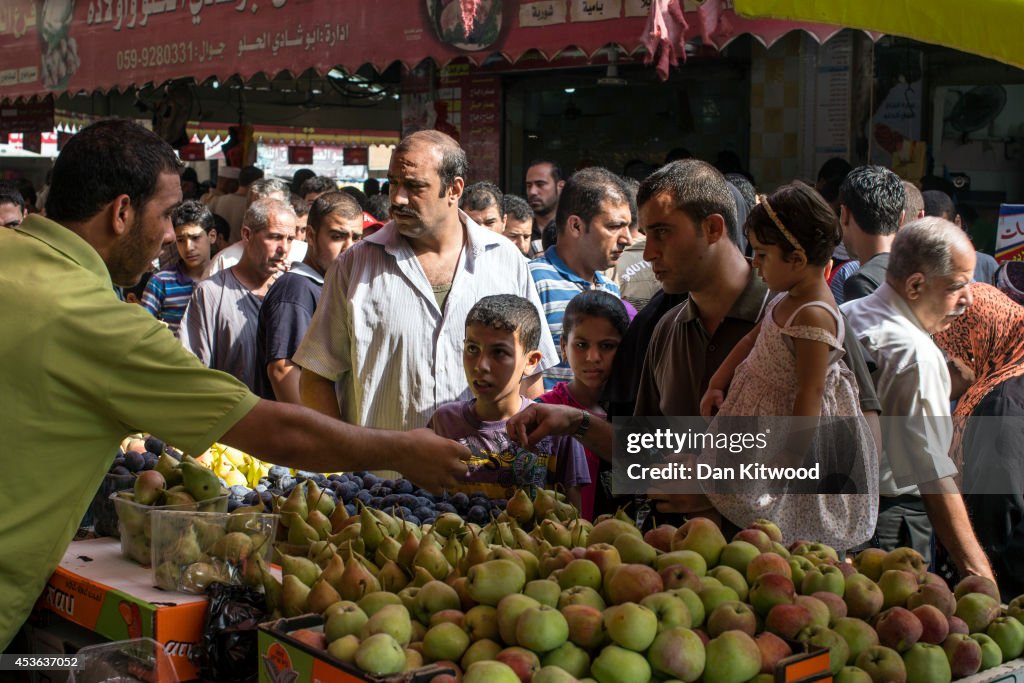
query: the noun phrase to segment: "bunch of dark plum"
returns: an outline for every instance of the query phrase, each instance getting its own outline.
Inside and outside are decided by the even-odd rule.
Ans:
[[[363,471],[351,473],[326,475],[299,471],[293,477],[285,467],[275,466],[270,469],[267,477],[261,479],[256,489],[250,491],[244,487],[231,487],[230,507],[238,494],[236,505],[254,505],[261,499],[267,510],[271,512],[274,496],[287,496],[296,484],[308,479],[314,482],[338,503],[343,502],[350,515],[358,514],[358,502],[372,508],[381,509],[415,524],[432,524],[437,516],[444,513],[457,513],[469,522],[482,525],[505,509],[506,499],[491,500],[483,493],[466,494],[461,492],[450,495],[437,496],[417,487],[407,479],[382,479],[372,473]]]
[[[165,444],[158,438],[150,436],[145,439],[145,452],[136,450],[120,453],[115,457],[109,469],[109,474],[122,475],[136,474],[143,471],[154,469],[161,453],[165,452]],[[176,459],[180,460],[181,454],[172,448],[166,448],[166,452]]]

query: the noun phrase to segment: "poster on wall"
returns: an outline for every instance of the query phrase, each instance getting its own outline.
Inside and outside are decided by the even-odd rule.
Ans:
[[[911,48],[894,48],[876,50],[874,90],[873,97],[875,106],[870,123],[870,163],[908,168],[918,176],[907,180],[918,180],[923,173],[923,148],[904,144],[922,140],[923,68],[923,55],[921,51]],[[916,153],[921,161],[920,165],[913,163]]]
[[[995,258],[999,262],[1014,260],[1024,260],[1024,205],[1016,204],[1001,204],[999,212],[999,218],[997,226],[997,238]]]

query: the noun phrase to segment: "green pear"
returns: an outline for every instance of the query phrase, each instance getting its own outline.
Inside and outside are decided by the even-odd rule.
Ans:
[[[314,613],[321,613],[330,606],[341,601],[339,593],[324,579],[320,577],[313,585],[309,593],[307,600],[308,611]]]
[[[154,505],[166,489],[166,482],[162,474],[155,470],[148,470],[140,473],[136,478],[134,484],[134,501],[142,505]]]
[[[413,562],[420,544],[420,539],[410,532],[402,542],[396,561],[403,569],[412,572]]]
[[[429,660],[435,661],[444,660],[458,662],[463,656],[470,644],[469,636],[459,625],[449,622],[442,622],[431,627],[424,636],[423,643],[423,654]]]
[[[591,674],[598,683],[647,683],[651,678],[651,667],[647,660],[642,654],[614,645],[608,645],[602,649],[600,653],[593,661],[591,665]]]
[[[319,487],[316,483],[311,480],[306,480],[306,496],[307,508],[310,512],[317,510],[326,517],[330,518],[334,512],[336,507],[332,497],[326,494],[326,490]]]
[[[385,605],[369,618],[360,631],[360,637],[365,639],[377,634],[386,633],[403,647],[410,642],[412,635],[412,626],[408,610],[402,605]]]
[[[461,567],[463,574],[468,573],[469,568],[486,561],[489,553],[487,545],[479,534],[472,534],[466,546],[466,551],[462,561]]]
[[[537,681],[540,674],[545,671],[553,669],[562,671],[568,675],[570,681],[574,678],[581,678],[589,672],[591,662],[590,657],[585,650],[571,642],[565,642],[557,648],[544,654],[541,660],[543,668],[535,674],[533,680]]]
[[[532,521],[534,517],[534,504],[526,493],[524,489],[520,488],[508,501],[506,505],[506,511],[519,525],[525,525]]]
[[[354,635],[346,635],[330,642],[327,649],[329,655],[342,662],[349,664],[355,664],[355,655],[360,644],[358,637]]]
[[[305,523],[316,531],[318,539],[327,539],[331,534],[331,524],[329,518],[319,511],[314,509],[308,513]]]
[[[462,683],[520,683],[521,679],[513,669],[499,661],[476,661],[468,667],[462,677]]]
[[[183,460],[180,466],[183,484],[188,492],[199,502],[215,498],[221,495],[221,488],[219,479],[213,471],[202,466]]]
[[[380,590],[380,584],[376,577],[355,555],[350,552],[349,558],[346,563],[342,578],[339,592],[344,600],[357,601],[367,594]]]
[[[522,568],[511,561],[498,559],[485,562],[471,567],[467,575],[468,581],[468,590],[471,598],[479,604],[494,606],[505,596],[514,593],[520,593],[526,583],[526,575]]]
[[[368,621],[368,616],[354,603],[350,601],[340,601],[331,606],[326,610],[324,631],[328,641],[332,642],[337,639],[350,635],[358,636]]]
[[[451,567],[459,567],[466,553],[466,549],[453,532],[446,540],[442,550],[442,554],[445,558]]]
[[[189,527],[179,538],[173,547],[170,555],[176,563],[183,566],[193,563],[198,562],[202,553],[197,537],[195,527]]]
[[[291,574],[285,574],[283,580],[281,594],[281,607],[282,611],[286,617],[292,617],[307,613],[307,600],[311,589],[297,577]]]
[[[652,566],[657,556],[657,551],[640,537],[630,534],[624,534],[617,537],[613,543],[614,547],[618,550],[623,563],[642,564]]]
[[[182,483],[182,474],[179,468],[179,462],[165,452],[160,454],[156,466],[153,468],[164,477],[167,487],[172,487]]]
[[[406,587],[409,583],[409,578],[399,565],[391,559],[383,564],[377,577],[382,589],[389,592],[396,593]]]
[[[380,676],[400,673],[405,668],[406,658],[403,647],[389,635],[385,633],[377,633],[362,641],[355,654],[355,664],[364,671]]]
[[[280,563],[283,576],[292,575],[308,587],[312,587],[314,583],[320,575],[321,571],[319,567],[313,562],[307,558],[288,555],[283,555],[280,559]]]
[[[382,607],[389,605],[402,605],[403,603],[397,594],[386,592],[382,590],[370,593],[362,597],[357,603],[367,616],[371,617],[379,611]]]
[[[478,661],[487,661],[494,660],[502,650],[502,646],[493,640],[487,639],[481,639],[471,643],[465,652],[460,662],[459,662],[463,669],[467,669],[474,663]]]
[[[363,506],[360,511],[360,521],[361,537],[366,547],[367,551],[371,553],[375,552],[377,547],[385,536],[382,526],[369,508]]]
[[[449,573],[451,568],[440,547],[434,539],[432,533],[420,540],[419,546],[413,559],[412,566],[425,569],[434,579],[444,579]]]
[[[294,513],[303,520],[307,518],[309,510],[305,495],[305,488],[304,483],[295,486],[280,506],[280,512],[283,518],[286,513]]]

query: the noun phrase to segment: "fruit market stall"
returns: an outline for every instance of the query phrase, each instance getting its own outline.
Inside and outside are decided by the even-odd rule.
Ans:
[[[782,538],[777,526],[763,519],[728,540],[711,520],[693,517],[678,528],[663,524],[643,533],[623,511],[588,522],[558,492],[517,490],[506,502],[474,496],[436,498],[402,480],[380,480],[370,473],[323,475],[274,468],[236,453],[217,459],[213,452],[194,460],[150,439],[127,441],[112,476],[132,476],[131,488],[113,492],[121,541],[103,538],[73,543],[37,606],[114,640],[147,635],[162,644],[181,680],[340,681],[404,680],[427,683],[572,683],[643,683],[672,680],[711,683],[832,680],[850,683],[1024,680],[1024,595],[1002,606],[995,585],[973,576],[952,587],[930,572],[916,551],[868,549],[845,561],[833,548],[811,541]],[[229,677],[200,656],[219,636],[209,634],[208,608],[225,584],[259,602],[258,618],[251,618],[231,636],[246,641],[244,664]],[[246,483],[224,486],[229,471],[238,471]]]

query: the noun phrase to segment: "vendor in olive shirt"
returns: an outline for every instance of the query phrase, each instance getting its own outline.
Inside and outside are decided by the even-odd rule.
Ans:
[[[174,150],[153,133],[127,120],[105,120],[83,129],[68,142],[55,162],[46,208],[48,219],[33,215],[16,229],[0,231],[0,356],[6,360],[0,379],[0,465],[4,473],[0,505],[0,651],[5,650],[27,616],[69,544],[123,437],[144,430],[197,456],[217,440],[283,465],[321,472],[391,465],[430,489],[451,486],[466,476],[467,449],[423,429],[403,434],[355,428],[304,408],[259,399],[234,377],[205,367],[158,321],[139,307],[118,301],[113,286],[135,285],[164,244],[174,240],[170,215],[182,198]]]
[[[735,203],[725,181],[713,167],[701,161],[689,159],[671,163],[645,179],[638,194],[640,223],[648,236],[644,255],[667,294],[689,292],[683,303],[665,313],[653,332],[640,378],[634,414],[638,416],[696,416],[709,379],[739,341],[756,326],[769,299],[769,291],[731,238],[737,232]],[[537,404],[510,419],[509,430],[512,435],[530,442],[547,434],[574,434],[584,422],[581,411]],[[858,380],[862,408],[879,442],[877,415],[880,407],[854,334],[847,334],[846,359]],[[659,511],[718,518],[706,495],[656,495]],[[613,437],[611,424],[591,419],[579,440],[602,458],[611,458]]]

